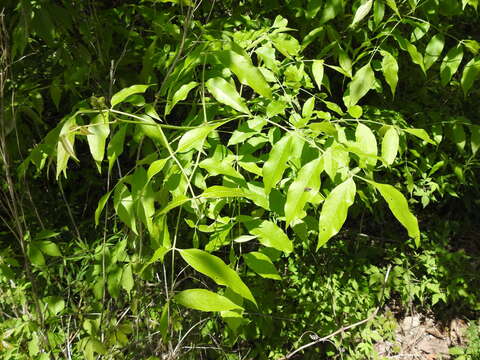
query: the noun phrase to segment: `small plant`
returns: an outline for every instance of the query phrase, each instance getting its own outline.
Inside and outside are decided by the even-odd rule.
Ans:
[[[467,347],[452,347],[449,351],[450,354],[454,356],[454,359],[459,360],[480,360],[480,321],[476,321],[471,323],[470,324],[466,331],[467,343]]]

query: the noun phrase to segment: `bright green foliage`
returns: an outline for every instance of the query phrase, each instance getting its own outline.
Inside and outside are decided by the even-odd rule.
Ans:
[[[241,307],[237,305],[225,297],[204,289],[188,289],[190,290],[185,290],[175,295],[175,301],[180,304],[189,308],[204,311],[223,311],[237,309],[241,309]]]
[[[212,2],[186,0],[90,2],[7,0],[0,9],[0,81],[0,174],[2,178],[0,217],[0,292],[5,295],[0,310],[5,317],[0,326],[0,357],[7,359],[54,358],[84,359],[233,358],[278,359],[305,343],[305,330],[324,335],[366,318],[378,305],[383,311],[386,301],[434,307],[461,300],[468,309],[479,309],[470,291],[477,283],[463,275],[449,277],[450,260],[437,248],[426,250],[416,214],[422,216],[422,230],[439,228],[431,224],[436,215],[477,219],[480,134],[478,85],[480,44],[472,29],[480,28],[475,0],[432,2],[384,0],[341,1],[337,0],[236,1]],[[297,355],[305,359],[334,358],[363,359],[375,357],[375,342],[394,334],[394,315],[380,314],[373,320]],[[215,340],[216,347],[196,346]],[[389,281],[385,263],[392,264]]]
[[[323,246],[330,238],[338,233],[343,225],[346,219],[349,207],[353,204],[356,192],[356,185],[352,178],[347,179],[347,180],[335,187],[327,197],[322,207],[319,222],[319,236],[317,249]]]

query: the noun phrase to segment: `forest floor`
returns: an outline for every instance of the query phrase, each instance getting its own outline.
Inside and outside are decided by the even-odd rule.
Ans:
[[[467,328],[467,322],[461,319],[455,318],[446,323],[442,323],[435,320],[431,317],[419,313],[415,313],[404,317],[398,321],[398,326],[395,335],[395,342],[387,341],[377,342],[376,349],[379,355],[388,359],[397,359],[430,360],[451,359],[449,352],[449,348],[458,346],[462,347],[466,345],[466,339],[465,332]]]

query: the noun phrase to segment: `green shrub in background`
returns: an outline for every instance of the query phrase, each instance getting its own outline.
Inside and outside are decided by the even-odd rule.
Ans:
[[[425,232],[423,244],[418,221],[409,208],[429,220],[421,208],[467,212],[477,205],[476,155],[480,142],[480,129],[474,108],[479,103],[475,83],[480,69],[479,44],[468,30],[478,25],[477,2],[393,1],[340,2],[310,0],[212,3],[181,1],[127,3],[23,1],[5,4],[4,76],[2,104],[2,152],[12,154],[10,161],[3,157],[4,168],[18,166],[17,175],[2,169],[5,180],[5,237],[13,231],[18,239],[2,247],[2,290],[14,300],[1,303],[6,317],[2,347],[7,359],[38,358],[133,358],[154,356],[279,358],[305,343],[366,318],[388,301],[431,307],[458,301],[467,311],[478,309],[467,267],[461,267],[469,254],[449,251],[444,237]],[[394,320],[388,313],[305,354],[362,358],[373,355],[373,342],[393,336]],[[361,235],[335,237],[345,226]]]

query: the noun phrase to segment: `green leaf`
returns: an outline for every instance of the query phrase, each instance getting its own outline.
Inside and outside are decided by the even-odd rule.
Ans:
[[[95,226],[98,226],[99,222],[100,216],[110,196],[113,190],[110,191],[102,196],[98,203],[97,207],[95,211],[95,217],[94,215],[95,221]]]
[[[110,133],[108,121],[108,112],[102,112],[94,117],[90,123],[88,130],[87,140],[91,154],[97,165],[99,172],[101,172],[101,162],[103,161],[104,157],[106,140]]]
[[[199,167],[206,170],[212,176],[216,176],[220,174],[243,180],[245,178],[236,170],[233,167],[228,161],[224,160],[219,160],[212,158],[207,158],[199,163]]]
[[[134,233],[137,234],[136,225],[136,220],[134,208],[134,201],[131,194],[127,187],[123,184],[115,188],[114,197],[114,206],[115,210],[121,221],[131,228]]]
[[[62,171],[66,178],[66,171],[68,160],[72,157],[78,161],[76,157],[74,152],[75,134],[72,130],[76,125],[76,117],[71,115],[64,123],[61,129],[59,136],[59,140],[57,146],[57,157],[56,178],[58,179]]]
[[[413,135],[433,145],[435,145],[435,143],[430,137],[427,132],[423,129],[417,128],[404,128],[403,131]]]
[[[169,159],[167,158],[163,158],[165,159],[160,159],[155,161],[151,163],[147,171],[147,180],[148,182],[157,174],[162,170]]]
[[[287,162],[290,156],[292,149],[292,140],[291,135],[287,134],[274,144],[270,152],[268,160],[264,163],[262,171],[265,193],[268,195],[273,187],[281,180],[284,172],[287,167]]]
[[[358,101],[367,94],[369,90],[373,89],[375,82],[375,76],[369,62],[367,64],[358,70],[355,74],[352,80],[349,84],[349,94],[348,98],[344,97],[344,101],[347,108],[357,104]]]
[[[470,126],[471,138],[471,143],[472,155],[475,155],[478,150],[480,147],[480,126],[478,125],[472,125]]]
[[[123,152],[124,146],[124,142],[126,134],[127,126],[123,125],[115,134],[110,141],[107,147],[107,156],[109,163],[109,170],[110,172],[114,164],[117,159]]]
[[[458,123],[456,123],[452,125],[452,139],[455,144],[460,151],[463,151],[465,147],[466,143],[466,135],[463,124]]]
[[[355,13],[354,18],[351,25],[353,27],[361,21],[368,15],[371,10],[373,4],[373,0],[368,0],[359,6]]]
[[[190,290],[185,290],[175,295],[174,300],[178,303],[186,307],[191,308],[197,310],[209,312],[222,311],[237,309],[244,309],[225,297],[210,291],[203,289],[188,289]]]
[[[144,93],[148,87],[151,85],[134,85],[127,88],[125,88],[121,90],[112,96],[111,100],[111,104],[112,108],[116,106],[118,104],[122,102],[131,95],[139,93]]]
[[[250,229],[250,233],[257,236],[260,242],[264,245],[268,247],[272,247],[278,250],[282,251],[287,254],[293,251],[293,243],[284,232],[284,231],[271,221],[263,221],[259,226],[251,230]]]
[[[440,56],[443,50],[445,42],[444,36],[440,32],[432,37],[427,45],[424,57],[424,61],[425,69],[428,70],[437,60]]]
[[[479,76],[480,72],[480,58],[473,58],[466,64],[462,74],[461,83],[462,88],[465,96],[466,96],[476,80]]]
[[[187,152],[193,149],[200,151],[204,142],[207,137],[212,131],[225,123],[226,122],[219,122],[213,125],[207,124],[194,129],[188,131],[182,136],[180,140],[177,148],[177,152]]]
[[[36,241],[35,244],[41,251],[43,254],[51,256],[62,256],[62,255],[58,247],[54,242],[50,241],[46,240],[48,241]]]
[[[221,103],[231,107],[238,111],[243,113],[250,114],[250,112],[243,99],[237,91],[236,88],[224,79],[219,77],[209,79],[206,83],[206,86],[209,91],[214,97],[217,101]]]
[[[272,42],[276,49],[286,57],[289,58],[289,57],[298,55],[299,51],[300,51],[301,47],[297,39],[289,34],[285,33],[277,33],[271,36]]]
[[[394,161],[397,155],[399,147],[399,136],[397,130],[393,127],[389,127],[385,133],[382,142],[382,156],[383,160],[388,164],[386,165],[391,165]]]
[[[45,265],[45,259],[39,247],[37,247],[34,243],[30,243],[28,247],[27,253],[29,260],[30,258],[31,263],[37,266],[41,266]]]
[[[276,269],[274,265],[268,256],[262,253],[258,252],[251,252],[243,255],[246,265],[251,269],[262,277],[277,280],[282,280]]]
[[[159,330],[163,340],[165,340],[168,334],[169,316],[169,304],[167,301],[163,307],[161,317],[159,323]]]
[[[43,297],[43,301],[47,306],[49,311],[52,315],[56,315],[62,311],[65,307],[65,302],[63,298],[58,296],[48,296],[44,298]]]
[[[364,167],[364,165],[368,165],[375,166],[377,161],[377,142],[375,136],[372,131],[369,127],[361,123],[359,123],[356,129],[355,135],[356,139],[356,144],[361,152],[367,156],[360,156],[360,167]]]
[[[312,73],[315,81],[319,90],[321,90],[324,73],[324,64],[323,60],[314,60],[312,66]]]
[[[399,70],[398,64],[396,60],[389,52],[385,51],[380,51],[383,57],[382,62],[382,71],[384,75],[385,79],[389,86],[391,90],[393,96],[395,96],[395,93],[398,81],[398,68]]]
[[[178,250],[184,260],[197,271],[213,279],[217,284],[227,286],[238,294],[256,304],[256,301],[248,288],[244,283],[236,272],[225,264],[221,259],[202,250],[198,249],[186,249],[180,250]]]
[[[302,108],[302,117],[307,118],[308,118],[312,115],[315,105],[315,96],[314,98],[313,96],[306,100]]]
[[[322,207],[319,222],[319,241],[317,247],[317,249],[324,245],[328,240],[339,232],[346,219],[349,207],[353,204],[356,192],[356,185],[352,178],[350,178],[345,181],[334,188],[327,197]]]
[[[397,6],[395,0],[385,0],[386,4],[394,11],[396,15],[400,18],[401,16],[400,14]]]
[[[235,197],[244,197],[246,196],[246,192],[242,189],[238,188],[233,188],[222,186],[214,186],[207,188],[200,196],[200,197],[205,198],[214,198]]]
[[[162,144],[165,148],[169,149],[169,144],[167,139],[164,134],[162,129],[158,123],[153,119],[149,115],[143,114],[137,117],[142,119],[138,125],[144,134],[153,140],[157,141]]]
[[[460,43],[458,45],[450,49],[444,58],[440,67],[440,73],[442,87],[448,84],[452,77],[457,71],[463,58],[463,47]]]
[[[132,264],[128,264],[123,267],[123,269],[121,281],[122,288],[130,295],[130,293],[134,286],[134,281],[132,273]]]
[[[219,52],[219,58],[222,64],[228,67],[237,77],[242,84],[250,86],[255,91],[259,94],[267,98],[272,98],[272,93],[270,87],[259,69],[253,65],[249,56],[237,45],[234,46],[235,51],[231,50]]]
[[[289,226],[292,221],[296,219],[303,218],[305,215],[303,211],[305,204],[317,195],[320,187],[320,174],[322,171],[322,162],[320,157],[303,166],[299,171],[295,180],[289,187],[285,207],[285,211],[286,225]]]
[[[401,192],[400,192],[392,186],[387,184],[383,184],[377,183],[373,181],[367,181],[371,184],[379,191],[382,196],[386,201],[390,209],[393,214],[402,225],[407,229],[409,236],[415,239],[415,243],[417,247],[420,245],[420,233],[417,219],[409,210],[407,201]]]
[[[191,81],[191,82],[182,85],[174,94],[171,100],[167,102],[167,104],[165,108],[165,115],[168,115],[177,103],[186,99],[188,95],[191,90],[198,86],[199,83],[195,81]]]
[[[348,112],[353,118],[358,119],[362,117],[363,111],[362,107],[358,105],[355,105],[347,109]]]

